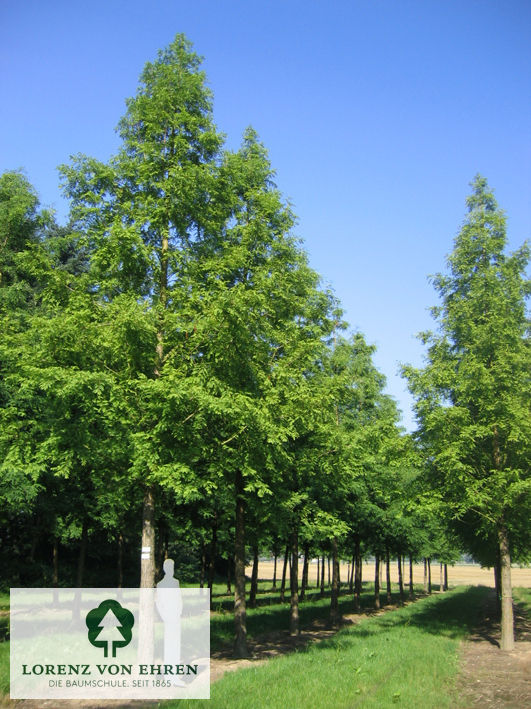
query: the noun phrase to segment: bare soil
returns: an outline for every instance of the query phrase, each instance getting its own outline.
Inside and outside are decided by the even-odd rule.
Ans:
[[[459,684],[459,694],[472,707],[492,707],[508,709],[523,709],[531,706],[531,619],[527,618],[515,606],[515,649],[511,652],[502,652],[499,648],[500,623],[496,620],[495,598],[493,593],[482,610],[482,619],[477,630],[464,645],[462,659],[462,666]]]

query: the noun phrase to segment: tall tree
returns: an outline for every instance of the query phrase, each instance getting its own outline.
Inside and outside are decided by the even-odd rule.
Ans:
[[[155,497],[157,472],[164,466],[159,454],[160,437],[155,435],[160,413],[160,398],[171,386],[164,373],[180,360],[175,356],[184,338],[183,311],[189,294],[182,270],[192,245],[218,233],[220,225],[217,212],[219,200],[213,199],[217,158],[222,139],[213,124],[211,98],[200,65],[201,61],[183,35],[178,35],[168,48],[160,52],[155,62],[147,64],[142,72],[136,97],[127,100],[127,111],[119,126],[123,148],[107,165],[81,155],[69,166],[63,166],[67,193],[73,200],[73,213],[93,244],[92,271],[98,292],[105,303],[112,299],[121,305],[120,312],[127,314],[128,328],[136,331],[138,344],[130,336],[123,346],[132,345],[137,351],[136,368],[128,372],[129,379],[136,379],[136,393],[143,398],[143,414],[137,422],[133,468],[139,475],[144,493],[142,533],[141,586],[152,587],[155,581]],[[151,380],[142,384],[138,377]]]
[[[511,650],[514,642],[511,582],[511,552],[516,546],[512,541],[512,535],[528,535],[531,515],[531,484],[529,466],[531,434],[530,389],[531,351],[525,305],[531,287],[524,274],[530,251],[524,246],[510,256],[505,255],[506,237],[506,220],[484,178],[477,176],[472,184],[473,192],[467,201],[468,213],[448,261],[449,274],[434,276],[434,285],[442,300],[442,305],[432,309],[440,330],[436,333],[422,333],[421,338],[428,347],[427,364],[424,369],[405,368],[411,392],[415,395],[420,438],[430,462],[434,484],[451,504],[455,518],[475,517],[475,534],[485,539],[496,537],[501,565],[502,604],[501,649]]]

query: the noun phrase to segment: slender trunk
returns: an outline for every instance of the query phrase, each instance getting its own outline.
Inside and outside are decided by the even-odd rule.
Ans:
[[[380,609],[380,557],[377,555],[375,555],[375,567],[374,590],[374,605],[375,609]]]
[[[52,584],[54,589],[53,593],[53,597],[54,603],[58,603],[59,599],[58,591],[59,577],[58,552],[58,539],[54,538],[53,542],[52,553],[53,568],[52,577]]]
[[[323,554],[321,562],[321,572],[320,591],[320,596],[323,597],[325,593],[325,557]]]
[[[154,491],[153,486],[148,486],[144,492],[142,519],[142,532],[141,569],[140,588],[153,588],[155,585],[155,566],[154,562],[155,544],[155,514]]]
[[[409,600],[413,600],[414,596],[413,577],[413,558],[411,554],[409,556]]]
[[[501,635],[500,648],[504,651],[512,651],[514,648],[514,625],[512,596],[511,575],[511,563],[508,533],[504,520],[502,520],[498,527],[498,535],[500,554],[501,578]]]
[[[445,562],[444,567],[444,590],[447,591],[448,589],[448,566]]]
[[[391,584],[390,557],[389,548],[386,551],[386,570],[387,600],[387,604],[391,604],[392,601]]]
[[[298,585],[298,529],[295,525],[291,535],[291,555],[290,578],[290,593],[290,635],[295,636],[299,634],[299,608]]]
[[[258,582],[258,565],[259,561],[258,550],[258,546],[256,543],[253,547],[253,562],[250,593],[249,606],[252,608],[256,608],[256,602]]]
[[[331,582],[331,578],[330,567],[331,561],[330,556],[328,556],[327,561],[327,571],[328,569],[327,577],[328,581],[327,582],[328,587],[330,587]]]
[[[354,584],[355,567],[356,563],[356,558],[355,553],[353,553],[351,565],[351,572],[349,580],[349,590],[351,593],[353,592]]]
[[[167,543],[167,535],[164,523],[159,522],[156,538],[155,563],[155,581],[160,580],[163,575],[163,565],[165,558],[165,550]]]
[[[428,586],[427,565],[427,560],[425,556],[424,558],[424,576],[423,580],[424,586],[424,593],[428,594]]]
[[[431,570],[431,558],[428,557],[427,561],[428,563],[428,593],[430,594],[432,593],[432,589]]]
[[[235,525],[235,553],[234,557],[235,569],[235,585],[234,608],[235,635],[234,656],[238,658],[243,658],[248,656],[246,625],[245,569],[245,516],[244,485],[242,472],[238,470],[235,477],[235,494],[236,502]]]
[[[38,516],[33,527],[32,534],[32,540],[30,552],[29,557],[29,562],[32,563],[34,562],[36,552],[39,539],[39,534],[40,528],[39,519]]]
[[[497,547],[496,558],[494,569],[495,582],[496,596],[496,603],[497,617],[501,620],[502,606],[501,574],[500,548],[498,543]]]
[[[339,564],[337,538],[333,536],[332,541],[332,584],[330,610],[330,625],[333,627],[337,627],[340,622],[339,599],[339,587],[340,583],[339,572]]]
[[[213,584],[215,572],[215,564],[217,552],[217,520],[215,520],[212,529],[212,534],[210,551],[208,573],[208,586],[212,597]]]
[[[321,557],[317,556],[317,564],[316,583],[316,588],[319,588],[320,580],[320,558]]]
[[[229,557],[228,561],[227,570],[227,594],[230,595],[232,594],[231,581],[231,561]]]
[[[78,621],[80,617],[81,595],[81,590],[83,582],[87,543],[87,539],[88,535],[87,530],[87,522],[84,518],[82,525],[82,529],[80,543],[76,576],[76,590],[74,594],[73,620]]]
[[[300,601],[304,601],[305,594],[308,587],[308,578],[309,556],[309,544],[304,544],[304,556],[303,569],[301,589],[300,597]]]
[[[199,585],[201,589],[204,588],[204,582],[206,574],[206,556],[205,545],[203,540],[201,540],[200,551],[200,574]]]
[[[118,588],[123,588],[123,564],[124,538],[122,533],[120,532],[118,536],[118,558],[117,562],[118,582]]]
[[[358,537],[355,542],[355,570],[354,591],[355,595],[354,598],[355,610],[359,612],[361,607],[362,574],[362,562],[360,548],[360,541]]]
[[[141,559],[140,588],[153,588],[155,584],[155,510],[154,489],[152,485],[148,485],[144,491],[142,514],[142,544]],[[162,308],[166,309],[168,278],[168,254],[169,246],[168,235],[166,231],[162,237],[161,248],[161,270],[159,279],[160,301]],[[157,378],[161,375],[164,357],[164,320],[160,316],[156,337],[156,343],[154,377]]]
[[[399,585],[400,603],[403,604],[404,600],[404,589],[403,585],[402,564],[401,556],[402,555],[398,554],[398,573]]]
[[[79,552],[77,569],[76,580],[76,587],[81,588],[83,584],[87,544],[88,538],[87,521],[85,520],[83,521]]]
[[[440,563],[440,578],[439,591],[442,592],[444,591],[444,576],[443,565],[441,561]]]
[[[288,544],[285,551],[283,564],[283,568],[281,584],[280,595],[280,601],[283,602],[285,601],[285,597],[286,575],[288,562],[289,552],[289,544]]]
[[[273,582],[272,589],[276,591],[277,585],[277,563],[278,555],[275,551],[274,556],[274,567]]]

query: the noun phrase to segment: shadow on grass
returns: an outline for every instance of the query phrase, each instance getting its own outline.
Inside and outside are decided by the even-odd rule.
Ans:
[[[409,632],[415,628],[418,632],[459,639],[477,631],[483,605],[485,601],[492,592],[490,588],[478,586],[451,591],[447,594],[427,597],[420,603],[407,606],[371,619],[371,623],[362,623],[346,629],[329,639],[321,642],[317,647],[323,649],[338,647],[347,647],[356,643],[360,639],[402,630]]]
[[[249,639],[255,639],[260,636],[275,632],[288,634],[290,601],[280,602],[278,596],[265,600],[253,609],[247,608],[247,633]],[[329,628],[330,602],[330,591],[328,590],[322,598],[318,591],[308,594],[303,602],[299,604],[299,612],[300,626],[303,631],[316,626]],[[233,643],[234,623],[232,612],[233,606],[232,600],[228,606],[218,604],[214,598],[213,609],[220,613],[211,617],[211,647],[213,651],[219,650]],[[374,608],[374,595],[370,586],[361,594],[359,615],[373,615],[377,613]],[[356,615],[352,593],[345,587],[339,599],[339,610],[342,616]],[[400,602],[400,597],[398,593],[393,593],[391,599],[391,606],[398,606]],[[381,611],[386,611],[385,594],[381,594]],[[418,593],[417,598],[422,597],[423,594]]]

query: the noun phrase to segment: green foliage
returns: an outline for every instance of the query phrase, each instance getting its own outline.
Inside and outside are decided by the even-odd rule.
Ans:
[[[529,374],[531,363],[525,304],[531,286],[523,274],[530,254],[526,245],[510,256],[505,255],[505,216],[498,208],[485,180],[478,176],[473,183],[473,193],[468,200],[468,215],[448,260],[449,275],[437,275],[433,280],[443,304],[432,311],[439,324],[439,333],[423,333],[422,339],[428,346],[428,363],[424,369],[403,368],[412,392],[417,400],[416,409],[420,426],[419,435],[424,454],[429,457],[434,493],[450,503],[453,516],[461,520],[472,513],[477,533],[485,538],[503,521],[509,525],[514,551],[522,553],[529,548],[529,519],[531,515],[531,479],[529,475],[531,420],[529,405],[531,398]]]

